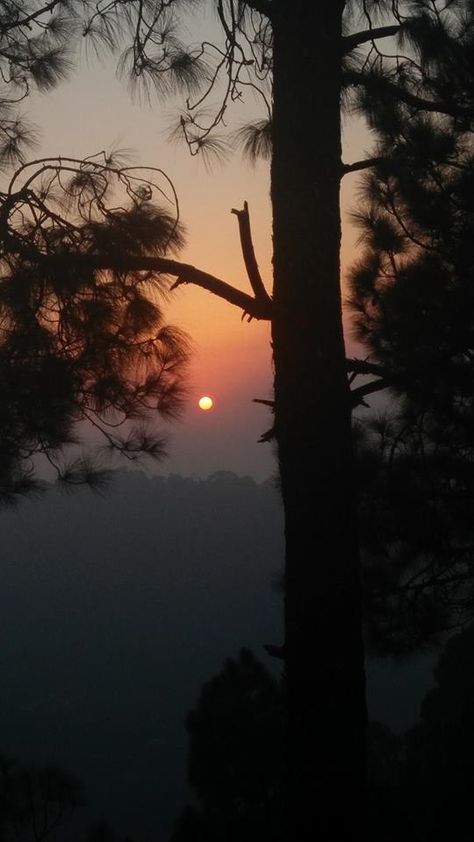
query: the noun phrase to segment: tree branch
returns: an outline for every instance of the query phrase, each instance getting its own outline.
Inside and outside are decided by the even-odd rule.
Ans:
[[[463,107],[453,102],[433,101],[425,99],[399,86],[388,79],[373,75],[371,76],[358,71],[349,70],[344,73],[344,83],[353,86],[362,86],[381,95],[387,95],[418,110],[445,114],[465,120],[472,121],[474,115],[472,109]]]
[[[66,255],[48,255],[36,253],[34,259],[41,265],[57,269],[73,264],[81,269],[100,270],[113,270],[121,272],[144,271],[167,274],[178,278],[172,286],[172,290],[182,284],[192,284],[200,287],[227,301],[242,310],[251,317],[260,320],[269,320],[271,316],[271,300],[265,301],[258,300],[218,278],[191,265],[163,257],[155,256],[95,254],[85,254],[77,253]]]
[[[248,277],[256,300],[264,304],[271,305],[271,299],[267,292],[260,274],[256,259],[252,240],[249,215],[248,204],[245,200],[243,210],[232,209],[231,213],[235,214],[238,220],[241,246],[244,260]]]
[[[348,358],[346,361],[346,371],[362,375],[366,375],[371,374],[383,378],[387,378],[388,376],[387,372],[381,365],[364,360],[353,358]]]
[[[359,171],[367,169],[376,165],[386,160],[386,158],[382,156],[377,156],[379,157],[374,157],[357,161],[351,164],[344,164],[343,162],[342,169],[343,175],[350,173]]]
[[[349,35],[342,38],[343,51],[343,55],[346,55],[358,46],[365,43],[378,39],[392,36],[398,34],[401,25],[397,24],[376,28],[372,28]]]
[[[389,385],[386,380],[382,379],[371,381],[355,389],[351,390],[351,401],[354,408],[359,405],[366,405],[364,399],[367,396],[387,388]]]
[[[43,15],[48,13],[52,13],[55,7],[61,3],[61,0],[51,0],[42,7],[37,9],[22,19],[14,18],[11,22],[0,25],[0,32],[3,34],[12,29],[18,29],[25,26],[29,26],[33,22]]]

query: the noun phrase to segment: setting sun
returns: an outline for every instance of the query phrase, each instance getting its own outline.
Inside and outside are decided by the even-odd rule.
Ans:
[[[211,397],[207,396],[204,396],[199,399],[198,404],[199,408],[204,411],[212,410],[213,406],[213,401]]]

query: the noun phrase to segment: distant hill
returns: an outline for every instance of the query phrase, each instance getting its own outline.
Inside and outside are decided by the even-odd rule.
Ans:
[[[263,645],[282,641],[281,596],[275,586],[283,568],[283,525],[278,493],[272,485],[222,471],[204,480],[176,476],[148,478],[141,472],[119,472],[105,498],[84,490],[66,496],[53,489],[42,499],[23,502],[16,511],[1,511],[2,559],[0,566],[1,675],[0,749],[27,763],[54,763],[65,767],[84,781],[89,804],[83,821],[105,818],[124,836],[128,832],[137,840],[164,842],[180,806],[187,800],[185,714],[196,702],[201,685],[219,670],[225,658],[248,646],[273,670],[279,664],[265,655]],[[414,667],[369,666],[369,686],[372,714],[402,728],[414,717],[417,700],[429,683],[429,665],[424,661]]]

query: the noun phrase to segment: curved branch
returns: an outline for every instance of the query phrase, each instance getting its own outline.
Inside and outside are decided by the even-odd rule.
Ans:
[[[253,318],[260,320],[269,320],[271,316],[271,301],[261,301],[234,287],[222,280],[189,264],[158,256],[95,254],[85,254],[77,253],[65,255],[48,255],[36,252],[33,257],[31,253],[27,256],[44,266],[57,269],[68,266],[72,261],[77,268],[95,270],[109,270],[123,272],[144,271],[170,275],[177,279],[171,288],[173,289],[182,284],[192,284],[200,287],[223,299],[237,307]]]
[[[397,24],[376,28],[372,28],[349,35],[342,38],[342,45],[343,47],[342,54],[346,55],[357,47],[365,43],[378,39],[392,36],[398,34],[401,25]]]
[[[474,116],[472,108],[465,108],[451,101],[431,101],[417,95],[405,89],[388,79],[374,75],[370,76],[359,71],[349,70],[344,73],[344,83],[355,87],[362,86],[381,95],[390,97],[418,110],[437,113],[441,113],[461,119],[472,121]]]

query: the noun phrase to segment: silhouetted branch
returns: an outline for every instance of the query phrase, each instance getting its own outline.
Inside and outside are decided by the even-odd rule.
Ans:
[[[23,18],[14,17],[13,19],[6,22],[2,22],[0,26],[0,33],[5,33],[13,29],[20,29],[21,27],[30,26],[33,22],[38,20],[42,16],[53,11],[55,7],[61,4],[64,0],[51,0],[43,6],[27,15]]]
[[[376,28],[372,28],[349,35],[342,38],[343,51],[343,55],[347,54],[357,47],[365,43],[378,39],[392,36],[398,34],[401,25],[397,24]]]
[[[370,75],[354,70],[347,70],[344,74],[345,84],[356,87],[361,86],[381,96],[387,96],[398,102],[402,102],[418,111],[422,111],[445,114],[457,118],[471,121],[474,117],[472,108],[465,108],[452,101],[436,101],[428,100],[411,92],[388,79],[374,74]]]
[[[249,215],[248,204],[245,200],[243,210],[232,209],[231,213],[235,214],[238,220],[240,237],[242,252],[248,276],[256,300],[271,307],[271,300],[266,290],[262,279],[260,273],[256,259],[252,240]]]
[[[361,360],[353,358],[348,358],[346,361],[346,370],[349,372],[354,372],[357,374],[374,374],[372,375],[387,378],[387,373],[383,366],[366,360]]]
[[[252,297],[218,278],[191,265],[177,263],[176,261],[159,258],[149,258],[150,263],[147,268],[173,275],[177,275],[177,279],[171,288],[173,289],[182,284],[194,284],[214,294],[241,309],[250,316],[258,320],[269,320],[271,316],[271,301],[260,301]]]
[[[273,425],[271,428],[263,433],[258,440],[258,443],[267,443],[275,439],[275,428]]]
[[[46,255],[37,253],[34,258],[45,267],[58,269],[69,266],[72,260],[78,269],[102,270],[114,270],[120,272],[148,271],[175,276],[177,279],[170,289],[174,289],[183,284],[191,284],[201,287],[241,309],[253,318],[260,320],[268,320],[271,316],[271,309],[270,302],[262,302],[218,278],[191,265],[174,260],[158,256],[126,255],[101,254],[97,255],[83,254],[66,255],[58,254]]]
[[[351,164],[343,164],[342,168],[343,172],[343,175],[350,173],[368,169],[372,167],[377,165],[385,160],[384,156],[373,157],[357,161]]]
[[[255,399],[254,397],[253,402],[266,406],[274,410],[275,405],[275,401],[271,400],[263,399]]]
[[[355,389],[351,390],[351,402],[353,407],[360,405],[365,405],[364,398],[369,395],[385,389],[389,385],[386,380],[380,379],[379,380],[371,381]]]

